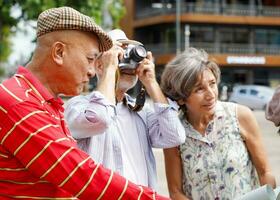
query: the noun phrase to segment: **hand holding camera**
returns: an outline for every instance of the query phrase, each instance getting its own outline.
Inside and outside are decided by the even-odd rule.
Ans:
[[[135,71],[137,67],[142,60],[147,57],[147,52],[144,46],[142,45],[137,45],[129,44],[125,49],[123,57],[123,59],[121,59],[119,63],[119,67],[122,72],[127,73],[135,74]]]
[[[152,84],[156,83],[157,84],[155,72],[155,66],[153,62],[152,52],[147,52],[147,57],[142,60],[139,64],[136,70],[136,74],[137,74],[139,79],[143,85],[147,88],[148,87]]]

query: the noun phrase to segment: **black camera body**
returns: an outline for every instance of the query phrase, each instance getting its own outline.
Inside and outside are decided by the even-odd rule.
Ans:
[[[140,62],[147,56],[147,52],[144,46],[142,45],[137,45],[129,44],[125,50],[123,59],[119,62],[119,66],[120,70],[135,70]]]

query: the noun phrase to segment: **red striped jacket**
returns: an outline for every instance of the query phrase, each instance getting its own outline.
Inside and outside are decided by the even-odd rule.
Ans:
[[[0,191],[0,199],[83,199],[87,200],[94,199],[167,199],[158,195],[150,189],[143,186],[139,186],[132,183],[115,173],[102,167],[101,165],[97,164],[85,153],[76,147],[76,142],[71,136],[64,122],[62,102],[60,98],[54,98],[32,73],[20,66],[17,74],[0,85]]]

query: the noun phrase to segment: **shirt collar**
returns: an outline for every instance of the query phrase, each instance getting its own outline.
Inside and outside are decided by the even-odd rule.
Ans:
[[[22,66],[20,66],[17,71],[17,74],[14,76],[18,76],[21,77],[26,81],[29,86],[36,90],[37,91],[33,91],[40,94],[37,95],[39,95],[43,98],[42,100],[52,103],[62,106],[63,104],[63,103],[62,99],[58,97],[54,97],[46,88],[38,79],[35,75],[31,73],[28,69]]]

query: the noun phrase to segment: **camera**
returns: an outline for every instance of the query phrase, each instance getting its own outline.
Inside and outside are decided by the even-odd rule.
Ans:
[[[140,62],[147,56],[147,52],[144,46],[142,45],[137,45],[129,44],[125,50],[123,59],[121,61],[120,59],[119,66],[120,70],[135,70]]]

